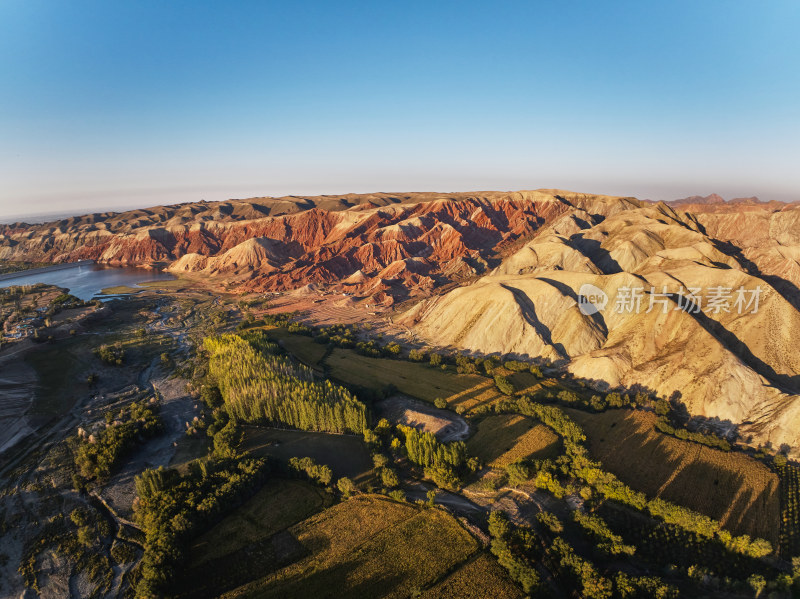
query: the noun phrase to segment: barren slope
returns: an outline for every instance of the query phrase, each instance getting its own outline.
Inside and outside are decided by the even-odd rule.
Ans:
[[[467,348],[481,352],[543,357],[566,364],[574,374],[595,381],[604,388],[640,385],[686,404],[690,412],[730,422],[755,443],[789,444],[796,453],[800,446],[800,362],[792,342],[800,333],[800,313],[794,308],[792,295],[769,284],[775,279],[759,276],[758,265],[752,265],[728,245],[710,237],[694,218],[661,204],[619,212],[596,224],[575,232],[568,214],[554,221],[492,273],[471,284],[423,302],[405,314],[401,320],[433,343]],[[700,288],[707,307],[710,288],[730,288],[728,311],[680,309],[677,296],[690,288]],[[609,301],[604,311],[587,316],[578,309],[578,295],[583,284],[592,284],[607,293]],[[742,314],[735,304],[736,290],[761,290],[757,312],[743,304]],[[624,310],[621,301],[631,288],[642,288],[644,292],[639,309]]]

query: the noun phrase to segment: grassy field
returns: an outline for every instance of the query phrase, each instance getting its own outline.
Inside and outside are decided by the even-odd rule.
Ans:
[[[542,387],[542,381],[528,371],[510,373],[507,377],[510,382],[514,385],[515,389],[518,394],[530,394]]]
[[[179,276],[171,280],[159,280],[147,281],[136,283],[141,287],[147,287],[153,289],[181,290],[196,287],[198,282]]]
[[[359,496],[339,504],[296,525],[287,531],[309,554],[288,566],[222,596],[225,597],[354,597],[408,597],[438,579],[478,550],[479,545],[455,519],[445,512],[391,501],[379,496]]]
[[[765,466],[743,454],[734,452],[727,453],[658,433],[652,428],[657,416],[649,412],[622,410],[615,410],[594,414],[568,408],[567,413],[585,429],[590,454],[601,461],[608,470],[632,487],[652,497],[656,496],[690,508],[719,520],[732,532],[765,538],[776,546],[778,541],[780,512],[778,477]]]
[[[481,552],[478,556],[459,568],[443,580],[420,595],[421,599],[482,599],[489,597],[496,599],[518,599],[526,596],[515,584],[511,582],[503,569],[493,557]]]
[[[241,448],[258,456],[271,456],[281,460],[287,460],[292,457],[311,457],[319,463],[330,465],[335,478],[348,477],[358,484],[362,484],[371,480],[373,474],[371,457],[360,437],[351,435],[341,435],[269,428],[253,426],[244,426],[244,440]]]
[[[460,406],[468,413],[482,406],[491,406],[506,397],[497,388],[493,380],[482,379],[478,384],[467,389],[449,396],[446,398],[449,408],[454,409]]]
[[[468,454],[476,456],[485,464],[498,468],[503,468],[515,460],[530,458],[534,459],[553,458],[558,455],[560,444],[558,436],[546,427],[529,418],[512,414],[490,416],[480,421],[477,427],[477,432],[467,441]]]
[[[176,587],[183,598],[216,597],[221,593],[261,577],[266,573],[289,563],[305,554],[296,542],[286,545],[285,539],[294,539],[284,530],[323,509],[333,499],[321,489],[302,480],[272,479],[252,498],[232,514],[195,540],[189,550],[189,561]]]
[[[354,351],[335,348],[325,362],[333,377],[348,384],[358,385],[379,390],[392,383],[401,393],[423,400],[431,402],[440,397],[445,398],[462,392],[486,380],[476,375],[460,375],[453,372],[446,372],[420,363],[362,356]]]
[[[327,351],[326,345],[317,343],[310,337],[290,333],[284,328],[274,328],[272,329],[265,329],[266,334],[272,339],[281,341],[283,347],[301,361],[311,366],[318,366]]]
[[[287,479],[272,479],[257,494],[244,505],[200,537],[192,545],[190,551],[190,561],[192,569],[231,553],[266,538],[299,522],[320,510],[333,498],[322,489],[306,481]]]
[[[189,436],[183,435],[177,439],[175,451],[169,465],[183,471],[185,467],[188,467],[188,463],[194,460],[206,456],[211,442],[210,438],[204,434],[197,436]]]
[[[114,286],[102,289],[100,293],[104,295],[113,295],[128,294],[139,293],[145,290],[141,288],[132,287],[124,285],[120,285],[118,286]]]

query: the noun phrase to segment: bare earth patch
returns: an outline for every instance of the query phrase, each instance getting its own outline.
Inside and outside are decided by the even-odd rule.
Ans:
[[[449,410],[436,408],[425,403],[400,394],[397,394],[380,402],[377,406],[379,416],[385,418],[391,422],[413,427],[423,431],[433,433],[441,440],[446,442],[465,439],[469,434],[469,426],[465,419]]]

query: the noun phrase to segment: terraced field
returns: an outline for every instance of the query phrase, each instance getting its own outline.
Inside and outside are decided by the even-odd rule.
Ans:
[[[519,459],[536,459],[553,458],[558,455],[560,444],[558,436],[548,428],[527,417],[511,414],[488,416],[479,422],[476,433],[467,442],[468,452],[478,457],[484,464],[497,468],[502,468]]]

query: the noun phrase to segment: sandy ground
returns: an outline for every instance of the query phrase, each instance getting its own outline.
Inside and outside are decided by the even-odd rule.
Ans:
[[[0,453],[20,439],[33,432],[25,413],[33,400],[36,378],[33,369],[21,359],[23,354],[32,348],[32,342],[25,340],[12,346],[0,353]]]
[[[440,441],[447,442],[467,439],[471,430],[466,420],[462,417],[447,409],[439,409],[429,404],[411,398],[401,394],[397,394],[376,404],[377,413],[379,418],[385,418],[391,422],[413,427],[436,435]]]
[[[117,515],[128,520],[133,518],[132,506],[135,495],[134,477],[147,468],[168,467],[175,450],[174,444],[185,433],[186,423],[200,413],[199,406],[185,391],[186,380],[178,378],[168,378],[162,375],[151,380],[153,388],[159,392],[162,397],[160,404],[160,413],[164,426],[164,431],[157,437],[150,440],[136,451],[127,461],[122,470],[112,477],[111,481],[103,488],[100,494],[107,504]]]

